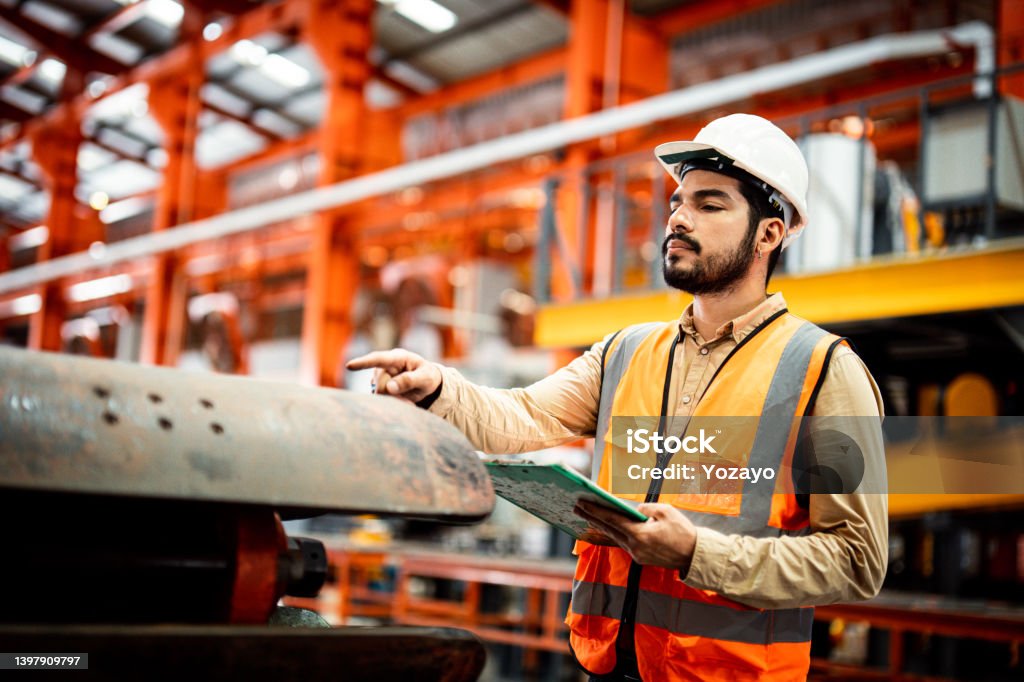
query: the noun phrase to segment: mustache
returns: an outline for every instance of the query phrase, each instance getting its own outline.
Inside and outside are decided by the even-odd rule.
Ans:
[[[683,233],[672,233],[663,240],[662,251],[663,258],[667,255],[668,248],[670,242],[675,241],[681,242],[685,244],[697,254],[699,255],[701,251],[701,246],[695,239]]]

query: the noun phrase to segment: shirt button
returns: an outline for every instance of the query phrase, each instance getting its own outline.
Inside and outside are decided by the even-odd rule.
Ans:
[[[685,404],[689,404],[691,401],[691,397],[690,395],[687,395],[683,396],[682,401]]]
[[[703,355],[707,355],[709,351],[708,350],[706,347],[704,347],[700,349],[700,353]]]

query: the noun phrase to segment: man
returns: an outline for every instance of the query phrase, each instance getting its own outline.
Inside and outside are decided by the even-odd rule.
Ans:
[[[578,563],[568,618],[572,651],[593,680],[669,680],[804,679],[808,671],[812,606],[873,596],[880,587],[887,560],[887,506],[882,485],[867,491],[857,470],[860,465],[876,473],[884,468],[879,425],[883,406],[873,379],[846,342],[788,313],[782,296],[764,291],[780,252],[806,226],[807,167],[798,147],[784,132],[760,117],[738,114],[714,120],[691,141],[666,143],[655,149],[658,160],[677,181],[663,248],[665,282],[695,296],[679,320],[631,327],[609,337],[555,374],[525,389],[499,390],[472,385],[457,373],[400,350],[371,354],[350,364],[379,369],[378,391],[418,403],[458,426],[481,451],[500,453],[536,450],[585,435],[595,435],[594,479],[615,494],[641,500],[648,522],[634,522],[596,505],[581,503],[576,510],[611,541],[613,547],[577,542]],[[623,454],[621,428],[611,422],[629,415],[657,418],[659,426],[719,417],[754,420],[754,427],[737,436],[747,466],[773,472],[774,479],[725,488],[711,480],[663,495],[664,480],[645,481],[646,494],[615,489],[629,458]],[[808,489],[793,482],[809,469],[792,433],[810,434],[811,453],[827,431],[804,423],[809,417],[860,416],[846,426],[842,448],[824,456],[839,475],[840,485]],[[665,467],[671,460],[658,456],[656,466]]]

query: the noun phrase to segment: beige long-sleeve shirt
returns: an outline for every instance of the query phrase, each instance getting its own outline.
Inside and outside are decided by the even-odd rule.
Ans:
[[[696,548],[685,582],[695,588],[714,591],[743,604],[759,608],[790,608],[869,598],[880,588],[887,564],[887,497],[876,488],[868,493],[810,495],[809,510],[810,535],[795,537],[759,538],[723,534],[707,528],[698,528]],[[443,368],[442,391],[429,410],[458,427],[478,449],[491,453],[520,453],[552,446],[595,433],[601,378],[601,356],[606,339],[560,370],[527,388],[497,389],[473,385],[452,368]],[[786,305],[781,294],[774,294],[749,312],[721,326],[711,340],[703,339],[694,326],[691,304],[679,320],[683,341],[676,348],[669,394],[670,414],[685,416],[692,414],[714,373],[732,349],[759,324]],[[844,345],[835,350],[814,408],[814,416],[882,417],[883,408],[879,390],[860,358]],[[858,441],[870,471],[884,471],[884,451],[878,434],[867,432]]]

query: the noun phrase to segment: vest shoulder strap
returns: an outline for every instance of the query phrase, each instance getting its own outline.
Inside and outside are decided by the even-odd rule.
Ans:
[[[617,387],[640,343],[651,333],[665,323],[654,322],[629,326],[620,330],[610,337],[603,350],[602,357],[601,378],[594,454],[592,462],[591,476],[592,480],[597,480],[603,457],[604,442],[603,435],[607,432],[615,393]]]
[[[607,359],[610,349],[614,346],[616,338],[627,328],[623,328],[612,334],[602,349],[600,377],[600,386],[603,388],[605,376],[605,368],[607,363]]]
[[[813,413],[816,402],[829,369],[834,352],[842,344],[852,347],[852,343],[847,337],[838,337],[834,336],[830,344],[826,353],[820,373],[811,394],[804,411],[804,416],[809,416]]]
[[[629,326],[615,333],[609,340],[604,349],[602,359],[601,395],[602,404],[606,394],[613,395],[615,390],[638,347],[651,332],[665,324],[660,322],[652,322]]]

